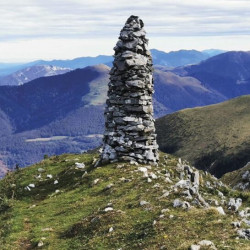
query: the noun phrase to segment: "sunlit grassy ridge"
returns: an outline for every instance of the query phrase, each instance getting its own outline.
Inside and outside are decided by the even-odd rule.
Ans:
[[[188,249],[190,245],[205,239],[213,241],[218,249],[249,249],[249,240],[236,239],[237,234],[230,224],[237,216],[225,208],[226,216],[219,215],[215,209],[193,208],[187,211],[181,208],[173,208],[173,199],[182,197],[179,192],[170,192],[169,197],[162,197],[163,193],[179,180],[179,174],[176,168],[178,159],[169,155],[166,160],[163,153],[158,167],[152,167],[152,171],[159,177],[150,182],[142,176],[142,172],[138,171],[138,166],[127,163],[115,163],[93,169],[94,154],[84,154],[80,155],[65,155],[52,157],[44,160],[40,163],[33,166],[22,169],[10,174],[0,182],[1,197],[5,200],[1,201],[0,224],[0,243],[1,249],[86,249],[161,249]],[[207,199],[218,199],[216,189],[207,189],[204,183],[208,181],[216,187],[218,182],[214,177],[200,173],[200,192],[205,195]],[[244,202],[243,208],[250,202],[250,195],[232,191],[226,187],[217,187],[227,197],[241,197]],[[75,163],[77,162],[86,164],[86,169],[77,169]],[[173,184],[165,182],[165,173],[169,173]],[[36,185],[29,191],[24,188],[30,184]],[[146,205],[140,205],[140,201],[148,201]],[[108,207],[113,207],[112,211],[103,211]],[[161,209],[169,209],[163,213]],[[37,178],[40,173],[42,178]],[[59,184],[54,184],[56,179]]]
[[[225,173],[243,167],[250,159],[250,131],[249,127],[250,121],[250,95],[233,99],[229,101],[200,108],[186,109],[161,118],[156,121],[156,125],[158,137],[158,142],[161,148],[164,152],[173,153],[191,161],[196,167],[207,170],[217,176],[221,176]]]

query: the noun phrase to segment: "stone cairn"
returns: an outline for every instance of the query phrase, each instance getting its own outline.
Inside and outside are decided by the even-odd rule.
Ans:
[[[157,146],[153,115],[152,96],[154,91],[153,86],[152,69],[152,58],[150,52],[147,47],[148,41],[145,37],[145,33],[143,21],[136,16],[130,16],[120,33],[119,39],[114,49],[115,52],[113,66],[110,72],[110,78],[107,103],[105,111],[105,129],[103,141],[103,147],[99,163],[101,164],[118,161],[133,161],[146,164],[157,164],[158,160],[158,144]]]

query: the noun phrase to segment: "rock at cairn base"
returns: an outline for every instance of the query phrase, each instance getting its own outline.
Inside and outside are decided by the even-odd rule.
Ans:
[[[105,111],[105,129],[103,141],[103,149],[99,163],[106,163],[118,160],[123,161],[136,161],[140,163],[151,164],[157,164],[158,160],[158,146],[156,142],[155,126],[154,125],[152,99],[153,90],[152,65],[152,57],[147,47],[148,41],[145,37],[144,23],[136,16],[130,16],[120,33],[119,39],[114,49],[115,51],[113,66],[110,72],[110,78],[107,103]]]

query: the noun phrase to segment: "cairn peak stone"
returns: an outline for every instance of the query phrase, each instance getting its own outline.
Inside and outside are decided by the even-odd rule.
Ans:
[[[156,140],[155,128],[153,116],[153,108],[152,95],[154,91],[152,59],[148,46],[148,39],[145,38],[146,33],[143,21],[137,16],[132,15],[128,19],[125,24],[120,33],[119,39],[114,49],[115,52],[114,57],[113,66],[110,72],[110,79],[105,111],[105,130],[103,140],[103,149],[100,158],[99,164],[117,161],[133,161],[144,164],[149,164],[156,165],[159,159],[158,152],[158,146]]]

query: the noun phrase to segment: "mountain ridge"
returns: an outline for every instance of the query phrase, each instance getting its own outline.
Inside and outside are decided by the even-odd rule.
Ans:
[[[210,58],[196,65],[192,65],[178,68],[173,71],[173,72],[183,76],[190,76],[195,78],[202,82],[204,86],[210,89],[217,91],[227,97],[227,99],[233,98],[242,95],[246,95],[250,93],[250,52],[234,51],[223,53]]]
[[[158,136],[158,143],[162,151],[175,154],[188,160],[198,168],[205,170],[219,177],[226,173],[243,167],[250,159],[250,134],[249,127],[250,117],[249,113],[250,103],[250,95],[235,98],[222,103],[190,109],[185,109],[158,119],[156,122],[156,129]]]
[[[28,82],[38,78],[43,77],[57,75],[66,73],[70,71],[72,69],[48,65],[33,65],[35,66],[28,67],[18,71],[10,75],[0,78],[0,86],[7,85],[21,85]]]
[[[49,65],[67,68],[75,69],[79,68],[83,68],[87,66],[92,66],[98,64],[105,64],[108,66],[112,66],[113,56],[107,55],[99,55],[95,57],[86,56],[88,57],[80,57],[72,59],[60,60],[38,60],[31,62],[23,63],[0,63],[0,78],[14,73],[14,72],[22,70],[25,68],[34,66],[39,65]],[[205,52],[203,52],[192,50],[184,50],[168,52],[160,51],[156,49],[151,50],[155,65],[156,64],[160,64],[161,61],[165,65],[170,65],[171,67],[182,66],[187,63],[189,64],[192,63],[192,64],[197,63],[206,58],[214,55],[212,54],[210,55]],[[194,61],[192,52],[195,53],[196,57]],[[169,60],[170,61],[174,62],[169,64]]]

